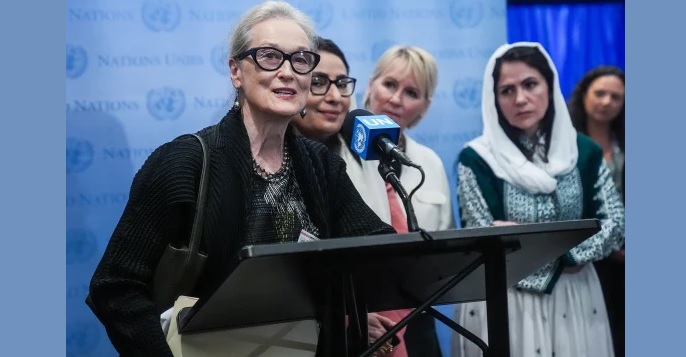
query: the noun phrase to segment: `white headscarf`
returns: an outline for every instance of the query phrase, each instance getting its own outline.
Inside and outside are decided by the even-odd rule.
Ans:
[[[547,52],[539,43],[529,42],[519,42],[500,46],[489,59],[484,75],[482,94],[483,135],[467,143],[473,149],[486,161],[497,177],[532,194],[553,192],[556,188],[557,183],[556,176],[568,173],[575,167],[578,156],[578,151],[576,139],[577,134],[569,115],[565,101],[561,92],[556,68]],[[502,56],[509,49],[520,46],[537,47],[546,58],[554,74],[553,93],[552,102],[556,108],[550,137],[544,140],[550,140],[547,164],[541,162],[539,167],[527,159],[515,144],[509,138],[499,123],[495,102],[493,73],[496,59]]]

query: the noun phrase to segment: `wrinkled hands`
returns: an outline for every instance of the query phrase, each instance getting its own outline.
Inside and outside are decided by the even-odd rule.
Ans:
[[[378,339],[389,330],[397,324],[395,322],[388,318],[375,313],[368,313],[368,334],[369,342],[372,343]]]
[[[368,313],[368,335],[369,343],[371,344],[396,325],[396,322],[388,318],[375,313]],[[393,351],[393,346],[389,341],[372,354],[373,357],[382,356],[389,353]]]

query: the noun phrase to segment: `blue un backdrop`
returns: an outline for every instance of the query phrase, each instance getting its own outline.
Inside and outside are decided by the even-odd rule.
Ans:
[[[217,122],[229,108],[234,93],[228,77],[227,42],[231,28],[242,13],[261,1],[191,0],[66,0],[66,98],[67,132],[66,142],[67,208],[66,254],[67,274],[67,356],[116,356],[103,328],[84,303],[90,279],[127,201],[129,188],[134,174],[156,147],[183,133],[193,132]],[[409,132],[412,137],[435,150],[444,162],[453,188],[457,184],[453,164],[462,145],[481,133],[480,102],[483,69],[490,54],[508,39],[506,17],[511,15],[507,10],[505,0],[385,0],[375,1],[291,0],[292,4],[308,13],[315,22],[319,33],[334,40],[342,47],[350,63],[351,73],[360,83],[355,94],[356,103],[360,103],[375,60],[393,44],[412,44],[426,49],[436,57],[439,67],[439,82],[430,110],[420,124]],[[514,40],[542,40],[546,46],[560,46],[559,42],[544,38],[542,34],[520,32]],[[444,353],[448,357],[449,339],[446,328],[437,324]],[[452,306],[443,306],[440,310],[452,316]],[[560,62],[579,73],[583,68]],[[552,49],[553,58],[563,51]]]

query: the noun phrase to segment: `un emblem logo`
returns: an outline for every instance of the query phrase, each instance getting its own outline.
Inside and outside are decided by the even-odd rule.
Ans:
[[[150,1],[146,1],[142,8],[142,18],[145,25],[148,29],[154,32],[170,32],[175,30],[181,21],[181,11],[179,6],[176,2],[164,0],[154,0]]]
[[[74,356],[91,355],[97,346],[100,338],[100,327],[94,322],[74,321],[76,322],[68,322],[66,330],[66,343],[67,355]]]
[[[315,23],[318,31],[324,29],[329,26],[333,18],[334,9],[330,1],[326,0],[314,0],[312,1],[304,1],[300,3],[297,7],[311,17]]]
[[[212,48],[210,57],[212,57],[210,61],[214,69],[219,73],[224,76],[228,76],[229,74],[228,55],[229,57],[228,48],[224,45],[219,45]]]
[[[66,77],[71,79],[77,78],[82,75],[85,71],[87,66],[88,61],[87,54],[84,48],[80,46],[66,44]]]
[[[94,256],[97,250],[97,243],[96,236],[91,231],[82,229],[72,229],[67,230],[66,239],[66,262],[68,265],[78,263],[82,263],[86,262]]]
[[[148,92],[147,99],[147,107],[150,114],[158,120],[174,120],[180,117],[185,108],[185,97],[182,90],[169,87],[163,87],[161,88],[153,89]]]
[[[450,16],[454,24],[458,27],[463,29],[466,28],[472,28],[480,24],[484,16],[484,5],[478,0],[454,0],[450,8]]]
[[[372,61],[377,61],[383,54],[387,50],[395,44],[393,41],[389,40],[382,40],[375,42],[372,46],[371,53],[371,57]]]
[[[365,147],[366,137],[364,127],[362,124],[357,124],[353,137],[354,139],[354,148],[356,152],[361,154],[364,151]]]
[[[67,138],[66,147],[66,174],[83,172],[85,170],[92,164],[94,153],[93,146],[89,141],[72,138]]]
[[[474,78],[463,78],[455,81],[453,91],[454,100],[458,106],[464,109],[472,109],[479,108],[481,104],[481,100],[482,80]]]

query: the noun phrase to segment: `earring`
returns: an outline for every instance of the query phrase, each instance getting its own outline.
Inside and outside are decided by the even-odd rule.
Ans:
[[[303,108],[300,113],[301,118],[304,118],[306,116],[307,112],[306,108]]]
[[[236,88],[236,91],[235,100],[233,104],[233,108],[235,109],[239,109],[240,108],[239,97],[240,89],[238,88]]]

